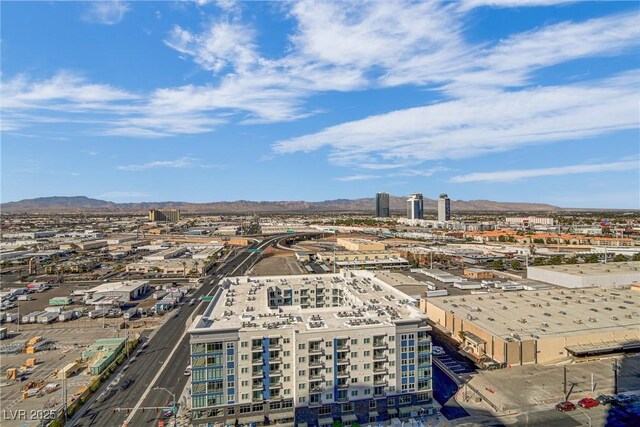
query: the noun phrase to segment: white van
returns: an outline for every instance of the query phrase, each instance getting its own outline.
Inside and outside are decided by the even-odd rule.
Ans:
[[[186,376],[190,376],[191,374],[191,369],[192,369],[191,365],[188,365],[184,372],[185,377]]]

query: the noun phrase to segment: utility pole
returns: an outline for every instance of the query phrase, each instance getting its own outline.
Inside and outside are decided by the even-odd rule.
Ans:
[[[614,394],[618,394],[618,371],[619,367],[620,367],[617,359],[614,359],[613,364],[612,362],[612,367],[614,371]]]
[[[563,384],[563,392],[566,400],[567,392],[567,370],[566,366],[563,366],[563,379],[564,377]]]

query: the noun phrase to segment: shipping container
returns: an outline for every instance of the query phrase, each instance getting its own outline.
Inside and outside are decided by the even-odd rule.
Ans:
[[[134,308],[131,308],[124,312],[124,319],[130,319],[134,318],[138,316],[139,312],[138,308]]]
[[[17,297],[18,301],[29,301],[33,299],[27,294],[22,294]]]
[[[99,309],[91,311],[88,314],[91,319],[104,317],[108,314],[109,310],[105,309]]]
[[[18,313],[7,313],[5,317],[5,322],[10,323],[14,323],[18,321],[20,317]]]
[[[57,320],[57,319],[59,315],[58,313],[48,312],[44,312],[43,314],[37,317],[37,321],[38,323],[47,324],[51,323]]]
[[[163,298],[168,292],[164,290],[160,290],[153,293],[153,297],[155,300],[159,300]]]
[[[56,313],[58,314],[62,312],[63,311],[63,307],[62,307],[56,306],[58,307],[45,307],[44,311],[52,313]]]
[[[68,305],[72,304],[72,299],[69,297],[54,297],[49,300],[49,304],[53,306]]]
[[[62,312],[61,312],[58,317],[58,321],[65,321],[72,320],[78,317],[77,312],[73,310]]]

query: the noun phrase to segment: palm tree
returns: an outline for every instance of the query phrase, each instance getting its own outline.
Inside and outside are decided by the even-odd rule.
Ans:
[[[186,263],[187,265],[186,261],[182,261],[183,271],[183,275],[185,278],[187,274],[186,267]]]

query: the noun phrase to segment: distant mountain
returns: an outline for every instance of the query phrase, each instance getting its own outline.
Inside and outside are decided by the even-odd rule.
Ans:
[[[217,213],[221,214],[240,213],[308,213],[338,212],[373,213],[375,203],[374,198],[348,199],[340,199],[317,202],[297,201],[285,201],[261,202],[241,200],[229,202],[194,203],[182,202],[162,202],[118,203],[89,198],[84,196],[68,197],[56,196],[30,199],[0,204],[0,210],[4,213],[145,213],[150,209],[179,209],[185,213]],[[486,200],[451,200],[452,212],[516,212],[557,211],[562,209],[548,204],[499,202]],[[390,196],[390,208],[392,212],[406,212],[406,197]],[[435,213],[437,206],[437,200],[424,198],[424,208],[426,213]]]

